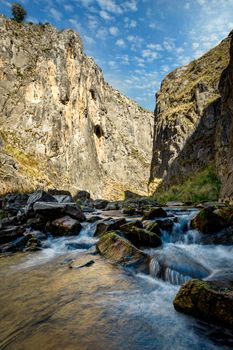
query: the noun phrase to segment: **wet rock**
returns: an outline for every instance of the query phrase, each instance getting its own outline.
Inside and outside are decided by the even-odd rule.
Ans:
[[[45,227],[47,220],[42,216],[37,214],[36,216],[28,219],[26,223],[27,227],[32,229],[35,230],[41,230],[43,231]]]
[[[102,217],[95,215],[94,216],[90,216],[87,220],[88,222],[93,223],[97,221],[99,221],[103,219]]]
[[[58,218],[63,216],[68,215],[73,218],[76,219],[81,222],[86,220],[85,216],[80,208],[74,203],[51,203],[41,202],[37,202],[33,205],[33,209],[36,214],[42,215],[42,216],[50,219],[53,218]]]
[[[116,202],[109,202],[105,208],[104,209],[105,211],[118,210],[122,208],[122,202],[118,201],[114,201]]]
[[[229,226],[216,233],[214,233],[207,235],[206,234],[201,236],[200,241],[200,243],[203,244],[207,245],[208,244],[216,244],[229,245],[233,245],[233,226]]]
[[[215,324],[222,326],[229,327],[231,330],[233,327],[233,282],[225,281],[202,281],[194,279],[188,282],[182,286],[175,298],[173,302],[174,306],[177,311],[182,312]]]
[[[226,221],[231,225],[233,225],[233,207],[226,207],[218,209],[214,212],[216,214]]]
[[[170,219],[166,219],[162,220],[157,220],[155,221],[158,225],[160,229],[168,232],[171,233],[174,225],[174,222]]]
[[[129,216],[132,216],[136,214],[136,208],[131,207],[127,207],[122,209],[122,213]]]
[[[0,244],[8,243],[9,242],[13,241],[18,238],[22,236],[25,229],[24,227],[16,226],[10,226],[4,229],[0,230]]]
[[[29,239],[26,246],[25,251],[33,252],[41,250],[41,244],[40,240],[34,237],[33,237]]]
[[[40,231],[35,230],[31,230],[33,231],[24,232],[24,236],[28,237],[28,239],[34,238],[41,241],[47,239],[47,235],[44,233]]]
[[[96,199],[94,202],[94,206],[96,209],[100,209],[102,210],[106,208],[109,203],[109,201],[107,200],[100,199]]]
[[[114,231],[119,229],[121,225],[125,224],[126,222],[125,218],[119,218],[117,219],[112,219],[105,221],[104,221],[97,223],[96,229],[94,235],[95,236],[99,236],[103,234],[108,231]]]
[[[144,215],[142,219],[143,221],[145,220],[149,220],[162,217],[167,217],[167,213],[166,212],[163,208],[159,207],[160,208],[154,208],[149,211],[146,213]]]
[[[141,228],[133,227],[127,231],[123,231],[121,226],[121,235],[123,236],[131,242],[138,248],[143,247],[151,247],[155,248],[160,246],[162,243],[161,238],[155,233],[146,230]]]
[[[70,243],[66,243],[66,246],[68,250],[84,249],[89,249],[95,245],[95,243],[84,243],[86,242],[81,243],[73,242],[68,242]]]
[[[40,190],[35,192],[30,195],[27,201],[27,207],[28,209],[32,209],[34,204],[37,202],[46,202],[57,203],[57,200],[50,194],[44,191]]]
[[[107,259],[114,263],[118,263],[124,266],[133,267],[140,271],[148,272],[149,261],[149,257],[144,253],[138,249],[126,239],[118,234],[118,230],[114,232],[109,232],[102,236],[97,243],[97,249],[100,254]]]
[[[27,243],[29,239],[30,238],[24,237],[26,236],[21,236],[14,240],[14,241],[3,244],[0,245],[0,253],[13,252],[23,251],[25,246]]]
[[[166,206],[171,207],[178,207],[186,205],[185,204],[185,203],[177,201],[170,201],[166,203]]]
[[[80,231],[82,227],[79,221],[76,220],[68,216],[64,216],[64,217],[57,219],[51,222],[47,223],[46,228],[47,231],[51,233],[55,236],[62,236],[77,235]]]
[[[160,238],[161,234],[160,228],[158,223],[154,221],[146,220],[147,221],[143,221],[143,227],[148,231],[155,233],[156,233]]]
[[[214,233],[215,233],[228,226],[229,226],[228,222],[227,222],[221,217],[211,211],[207,209],[202,209],[191,222],[191,228],[193,228],[197,229],[203,233],[209,234]]]
[[[197,260],[189,255],[185,250],[179,247],[171,245],[161,250],[155,252],[151,260],[150,269],[150,275],[160,278],[173,284],[179,285],[192,278],[205,278],[210,275],[211,271]]]
[[[139,220],[134,221],[128,222],[120,226],[120,230],[127,232],[128,232],[135,228],[143,228],[143,225],[141,221]]]
[[[9,226],[14,226],[18,224],[18,221],[17,216],[13,216],[13,217],[4,218],[1,220],[0,221],[0,229],[3,229],[8,227]]]

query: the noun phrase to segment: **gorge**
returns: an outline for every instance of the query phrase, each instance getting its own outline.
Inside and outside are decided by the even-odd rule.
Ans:
[[[232,160],[233,138],[233,38],[232,33],[217,46],[198,59],[170,73],[165,77],[157,94],[155,114],[144,109],[105,82],[102,71],[91,58],[85,55],[80,35],[71,30],[59,31],[49,24],[18,23],[0,16],[0,226],[0,307],[1,311],[0,334],[0,348],[11,350],[64,349],[93,350],[158,350],[175,349],[231,350],[233,345],[233,189],[233,165]]]

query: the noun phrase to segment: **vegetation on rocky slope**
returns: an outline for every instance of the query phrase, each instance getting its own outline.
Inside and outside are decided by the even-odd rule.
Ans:
[[[156,200],[162,203],[176,200],[186,202],[198,203],[202,201],[214,201],[218,200],[220,188],[220,182],[212,165],[194,173],[189,177],[185,179],[184,178],[179,180],[179,183],[167,187],[165,188],[162,184],[154,194]]]

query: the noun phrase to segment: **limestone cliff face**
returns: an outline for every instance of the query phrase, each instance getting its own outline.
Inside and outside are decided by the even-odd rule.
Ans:
[[[30,190],[39,187],[56,187],[68,189],[74,192],[80,189],[89,190],[94,197],[119,198],[125,189],[146,195],[151,162],[154,118],[152,113],[142,109],[138,105],[115,90],[105,82],[101,70],[92,59],[84,54],[81,40],[79,35],[70,30],[58,31],[49,25],[18,24],[1,16],[0,23],[0,192]]]
[[[221,115],[218,126],[217,130],[216,143],[217,149],[216,160],[216,164],[221,178],[222,186],[220,194],[220,199],[233,203],[233,32],[231,32],[230,61],[228,66],[222,73],[219,85],[219,89],[221,96]]]
[[[226,67],[229,61],[229,54],[230,36],[224,40],[216,47],[200,58],[183,67],[178,69],[166,76],[161,85],[161,89],[157,94],[157,104],[155,114],[155,127],[154,134],[153,155],[150,179],[152,192],[163,181],[164,186],[181,181],[196,171],[210,164],[215,164],[215,160],[217,152],[216,136],[221,106],[218,85],[221,74]]]

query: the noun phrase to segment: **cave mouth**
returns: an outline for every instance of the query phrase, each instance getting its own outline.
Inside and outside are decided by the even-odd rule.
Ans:
[[[94,126],[94,132],[97,137],[100,138],[104,135],[104,132],[101,126],[97,124],[97,125]]]

